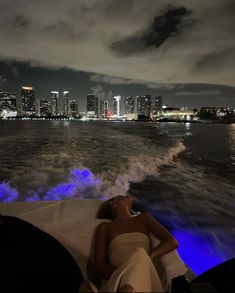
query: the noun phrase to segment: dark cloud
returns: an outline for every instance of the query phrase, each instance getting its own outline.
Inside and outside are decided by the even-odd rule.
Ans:
[[[19,14],[15,16],[13,20],[13,26],[14,26],[19,29],[20,27],[20,29],[23,28],[23,29],[27,27],[28,25],[29,27],[30,21],[27,17],[26,17],[23,15]]]
[[[48,38],[50,38],[50,40],[54,40],[60,43],[61,44],[62,41],[67,42],[67,44],[71,43],[75,43],[79,41],[77,40],[80,40],[80,34],[78,35],[77,36],[75,32],[73,26],[71,26],[71,24],[62,20],[60,20],[52,24],[46,25],[43,29],[43,34],[47,35]]]
[[[96,74],[91,74],[89,80],[90,78],[90,81],[97,83],[109,84],[114,85],[139,85],[145,86],[150,89],[164,89],[166,90],[181,89],[183,85],[177,84],[161,83],[145,82],[135,79],[127,79],[119,77],[113,76],[104,75]]]
[[[153,23],[147,28],[146,32],[137,33],[133,36],[128,37],[118,41],[111,44],[111,49],[116,52],[123,56],[129,56],[129,55],[141,52],[146,49],[157,48],[164,44],[168,39],[177,36],[182,30],[185,25],[185,17],[190,15],[191,11],[186,9],[185,7],[169,7],[165,13],[161,15],[155,17]]]
[[[107,6],[105,7],[104,11],[104,15],[108,18],[112,19],[112,21],[120,21],[126,14],[130,14],[132,10],[134,7],[134,1],[132,0],[125,0],[125,5],[121,5],[120,0],[112,0],[114,1],[109,1]]]
[[[195,67],[195,71],[197,72],[208,71],[212,72],[215,70],[225,69],[223,68],[227,66],[231,68],[231,64],[234,62],[235,58],[235,47],[231,48],[229,48],[219,52],[215,52],[208,54],[207,54],[200,59],[200,60],[196,62]]]
[[[233,51],[235,47],[234,28],[234,20],[235,8],[234,1],[226,0],[199,0],[195,1],[181,0],[76,0],[65,1],[61,0],[0,0],[0,38],[2,42],[0,48],[0,60],[7,61],[29,62],[31,66],[39,66],[45,68],[66,68],[77,71],[93,73],[103,76],[102,78],[96,76],[95,79],[105,80],[111,83],[121,84],[123,78],[125,85],[131,85],[133,80],[135,85],[139,82],[153,88],[159,89],[159,84],[165,83],[171,87],[178,83],[202,83],[235,85],[235,65]]]
[[[229,18],[230,20],[230,18],[234,18],[235,8],[235,1],[233,0],[231,0],[226,3],[225,4],[224,10],[226,14]],[[232,23],[230,23],[234,26],[235,26],[234,22]]]
[[[5,82],[6,84],[7,79],[0,75],[0,88]]]

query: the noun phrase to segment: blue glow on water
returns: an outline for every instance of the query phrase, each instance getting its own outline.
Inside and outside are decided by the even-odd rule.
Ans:
[[[100,182],[99,178],[95,177],[93,173],[87,169],[73,169],[70,173],[68,180],[68,182],[59,184],[54,187],[50,188],[47,192],[46,195],[41,198],[43,200],[58,200],[76,198],[96,198],[101,196],[97,193],[96,187],[100,184]]]
[[[28,197],[24,200],[27,202],[29,202],[40,201],[41,199],[38,194],[35,194],[30,197]]]
[[[92,181],[92,173],[87,169],[79,170],[81,169],[73,169],[70,174],[76,178],[78,180],[84,181],[85,179],[85,181],[88,180],[89,182]]]
[[[178,241],[180,245],[179,246],[178,251],[180,255],[183,260],[192,270],[196,275],[198,275],[223,262],[225,259],[218,250],[215,246],[213,240],[208,237],[204,237],[195,231],[176,230],[172,232],[172,233]]]
[[[52,187],[46,191],[44,195],[39,195],[36,191],[32,194],[24,196],[24,200],[28,202],[32,202],[41,200],[45,201],[52,200],[59,200],[75,198],[103,198],[103,196],[99,193],[97,188],[101,182],[99,178],[95,176],[92,172],[87,169],[74,169],[71,170],[67,180],[67,182],[57,184],[57,185]],[[8,182],[2,182],[0,185],[0,202],[12,202],[18,200],[20,200],[18,191],[14,188],[12,188]]]
[[[72,183],[61,183],[63,184],[58,184],[58,185],[50,189],[47,193],[43,198],[43,200],[59,200],[69,198],[73,198],[73,192],[75,187],[74,186]]]
[[[0,184],[0,202],[11,202],[15,201],[19,198],[19,194],[17,190],[14,188],[12,188],[8,182],[3,182],[1,183]]]

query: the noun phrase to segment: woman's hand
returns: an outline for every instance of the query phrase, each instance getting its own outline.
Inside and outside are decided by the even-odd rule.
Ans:
[[[166,230],[163,226],[152,217],[149,214],[145,213],[144,216],[144,220],[147,227],[149,233],[151,233],[162,242],[158,245],[159,246],[153,248],[150,252],[149,255],[152,260],[156,257],[159,257],[163,255],[172,251],[178,247],[178,243],[171,233]]]

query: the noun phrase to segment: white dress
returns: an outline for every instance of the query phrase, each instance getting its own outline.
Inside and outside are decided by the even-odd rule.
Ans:
[[[117,235],[114,239],[110,242],[108,250],[109,261],[111,265],[118,267],[113,273],[108,281],[101,287],[101,292],[116,292],[118,288],[124,285],[129,284],[134,288],[136,292],[164,292],[160,279],[152,261],[148,254],[150,247],[150,242],[149,238],[146,234],[139,232],[133,232],[129,233],[125,233]]]

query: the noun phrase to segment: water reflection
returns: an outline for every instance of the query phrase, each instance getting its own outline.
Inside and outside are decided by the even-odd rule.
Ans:
[[[186,136],[191,136],[192,135],[191,128],[191,123],[190,122],[186,122],[185,124]]]
[[[196,275],[200,275],[200,274],[221,263],[225,261],[224,256],[220,253],[215,245],[213,245],[213,240],[208,237],[202,236],[199,232],[193,231],[177,230],[172,232],[180,244],[178,251],[180,255],[184,261],[192,270]]]
[[[160,135],[168,135],[168,123],[164,122],[160,122],[162,123],[158,123],[156,126],[157,130],[158,128],[159,134]]]

